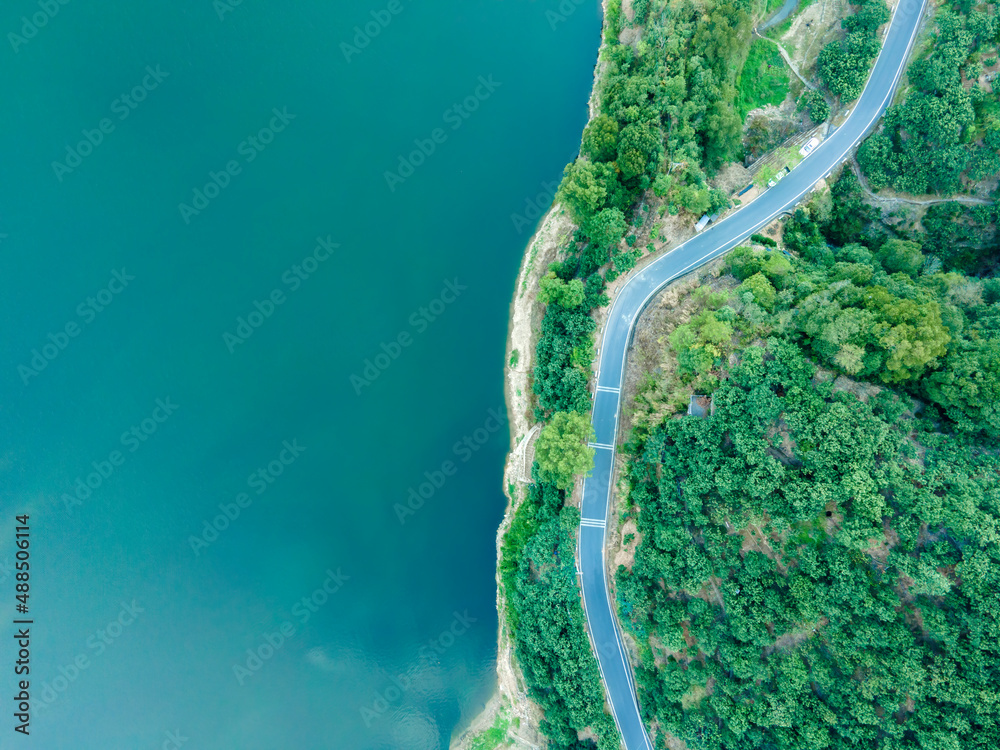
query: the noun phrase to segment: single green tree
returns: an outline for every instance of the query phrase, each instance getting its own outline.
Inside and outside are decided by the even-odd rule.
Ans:
[[[681,188],[678,202],[688,211],[696,216],[700,216],[709,211],[712,202],[710,193],[708,189],[695,187],[697,186],[689,185]]]
[[[752,293],[755,301],[762,307],[768,310],[772,310],[777,297],[775,288],[764,274],[758,272],[745,280],[737,290],[741,292],[748,291]]]
[[[876,191],[883,189],[892,183],[892,177],[896,174],[893,165],[893,145],[891,139],[885,133],[876,133],[867,139],[858,150],[858,161],[872,189]]]
[[[616,247],[620,242],[627,228],[625,218],[622,212],[616,208],[608,208],[600,211],[585,223],[584,230],[594,243],[600,247]]]
[[[619,126],[613,118],[605,114],[601,114],[588,125],[584,132],[581,151],[593,161],[610,161],[614,159],[617,153]]]
[[[863,369],[863,359],[865,352],[863,348],[859,346],[847,343],[842,345],[833,359],[835,364],[850,375],[855,375]]]
[[[798,108],[799,110],[808,109],[810,118],[815,123],[822,123],[830,116],[830,107],[825,98],[819,92],[810,90],[800,97]]]
[[[662,150],[662,137],[658,128],[652,128],[644,124],[633,123],[627,126],[621,131],[618,141],[617,163],[622,172],[623,179],[628,180],[643,174]]]
[[[598,211],[605,201],[607,192],[599,177],[597,168],[595,164],[584,160],[578,160],[566,167],[563,179],[557,191],[556,200],[566,205],[575,221],[581,223]]]
[[[556,412],[542,430],[535,445],[535,457],[538,464],[540,478],[566,490],[571,489],[576,476],[585,474],[593,468],[594,450],[586,444],[593,438],[594,432],[587,415],[577,412]]]
[[[918,243],[893,238],[887,241],[878,252],[877,257],[882,266],[890,273],[900,272],[915,276],[923,266],[925,258]]]
[[[585,294],[584,282],[580,279],[573,279],[567,282],[559,278],[553,270],[539,280],[539,292],[538,299],[544,304],[558,304],[565,308],[575,308],[580,306],[584,300]]]

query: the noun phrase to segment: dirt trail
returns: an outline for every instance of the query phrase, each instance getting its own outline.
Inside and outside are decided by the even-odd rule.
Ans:
[[[858,178],[864,192],[872,199],[881,203],[896,205],[902,204],[922,206],[953,202],[968,205],[992,205],[994,201],[987,199],[970,196],[958,196],[928,199],[917,199],[897,197],[896,196],[888,197],[881,196],[872,191],[856,159],[852,156],[851,163],[851,169]]]
[[[817,86],[806,79],[800,72],[783,46],[778,41],[762,35],[755,29],[753,33],[756,37],[772,43],[777,46],[779,52],[786,63],[791,70],[807,88],[813,91],[817,91],[823,93]]]

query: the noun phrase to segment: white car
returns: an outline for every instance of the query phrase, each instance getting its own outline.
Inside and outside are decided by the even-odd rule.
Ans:
[[[813,137],[800,149],[800,153],[803,157],[808,155],[818,145],[820,141],[817,137]]]

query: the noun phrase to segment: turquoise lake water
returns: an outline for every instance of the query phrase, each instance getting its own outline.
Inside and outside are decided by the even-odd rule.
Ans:
[[[199,2],[145,3],[16,0],[0,10],[3,156],[0,184],[0,323],[3,333],[0,408],[0,746],[75,750],[131,748],[445,748],[452,731],[477,713],[496,683],[495,534],[505,503],[500,484],[508,433],[492,414],[503,413],[502,373],[509,301],[529,226],[511,219],[558,178],[580,140],[599,37],[599,4],[586,2],[559,22],[553,0],[333,3]],[[14,732],[14,580],[4,565],[14,561],[15,514],[30,514],[30,737]],[[353,50],[355,25],[379,33]]]

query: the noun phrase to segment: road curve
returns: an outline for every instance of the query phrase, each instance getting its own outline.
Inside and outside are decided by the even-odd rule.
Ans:
[[[848,119],[779,183],[751,203],[656,260],[629,279],[615,296],[606,324],[598,364],[597,384],[591,421],[595,432],[595,467],[584,483],[581,524],[578,542],[581,582],[590,639],[598,660],[609,704],[627,750],[653,750],[641,719],[634,683],[608,587],[605,561],[606,522],[608,518],[625,360],[635,321],[655,292],[671,281],[721,255],[795,205],[811,190],[815,183],[847,159],[860,140],[871,130],[892,98],[917,31],[926,0],[899,0],[868,83]]]

